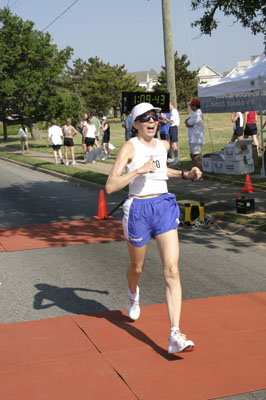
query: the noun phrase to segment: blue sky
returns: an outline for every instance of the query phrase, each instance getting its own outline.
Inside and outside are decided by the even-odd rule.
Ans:
[[[73,59],[80,58],[86,60],[90,57],[98,56],[103,61],[112,65],[124,65],[129,72],[154,69],[159,73],[164,62],[161,0],[78,0],[69,10],[47,29],[51,35],[55,44],[61,49],[69,45],[74,49]],[[221,74],[235,67],[238,60],[247,60],[252,55],[262,54],[263,50],[263,35],[253,36],[249,29],[243,29],[239,23],[234,23],[234,19],[225,17],[221,14],[217,15],[220,23],[218,28],[211,37],[202,36],[198,39],[199,31],[189,25],[203,13],[190,10],[190,0],[171,0],[174,49],[179,55],[186,54],[191,63],[191,69],[200,68],[203,64],[207,64]],[[10,5],[11,11],[24,19],[34,20],[36,30],[42,30],[47,26],[68,7],[72,4],[75,0],[0,0],[0,8]]]

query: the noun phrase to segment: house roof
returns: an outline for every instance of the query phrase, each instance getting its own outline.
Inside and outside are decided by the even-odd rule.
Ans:
[[[225,77],[233,75],[235,73],[239,72],[239,68],[236,67],[234,68],[230,71],[225,72],[223,73],[223,77]]]
[[[211,73],[212,71],[212,74],[216,76],[221,77],[221,74],[220,74],[212,68],[206,64],[204,64],[200,69],[198,73],[199,76],[204,75],[206,74],[203,74],[204,69],[208,69]]]
[[[152,78],[158,78],[158,74],[154,69],[150,69],[149,74],[151,79]]]
[[[147,77],[149,73],[149,79],[157,79],[158,77],[158,73],[153,69],[148,70],[150,71],[144,71],[128,72],[128,74],[134,76],[139,83],[147,82]]]

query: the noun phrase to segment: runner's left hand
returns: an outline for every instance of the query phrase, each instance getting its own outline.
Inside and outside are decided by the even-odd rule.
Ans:
[[[188,173],[187,178],[190,179],[200,179],[202,176],[202,171],[197,167],[193,167]]]

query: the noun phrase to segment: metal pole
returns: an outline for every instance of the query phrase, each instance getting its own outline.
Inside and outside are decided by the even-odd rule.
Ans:
[[[261,97],[262,95],[261,90],[261,88],[259,92],[260,106],[260,127],[261,139],[261,143],[262,161],[261,176],[264,177],[265,177],[265,173],[264,156],[264,148],[263,131],[262,127],[263,125],[262,108],[262,104]]]
[[[165,63],[166,73],[166,77],[167,89],[170,94],[170,100],[177,109],[176,91],[175,74],[174,52],[173,47],[172,24],[171,13],[171,3],[170,5],[171,0],[162,0],[162,16],[163,22],[164,44]]]
[[[205,114],[208,128],[209,133],[211,141],[212,149],[214,153],[214,147],[211,134],[210,130],[209,125],[207,114]]]

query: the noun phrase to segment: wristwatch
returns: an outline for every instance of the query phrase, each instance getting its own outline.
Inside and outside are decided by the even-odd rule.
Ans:
[[[181,175],[182,179],[187,179],[187,177],[185,177],[184,173],[188,171],[182,171]]]

